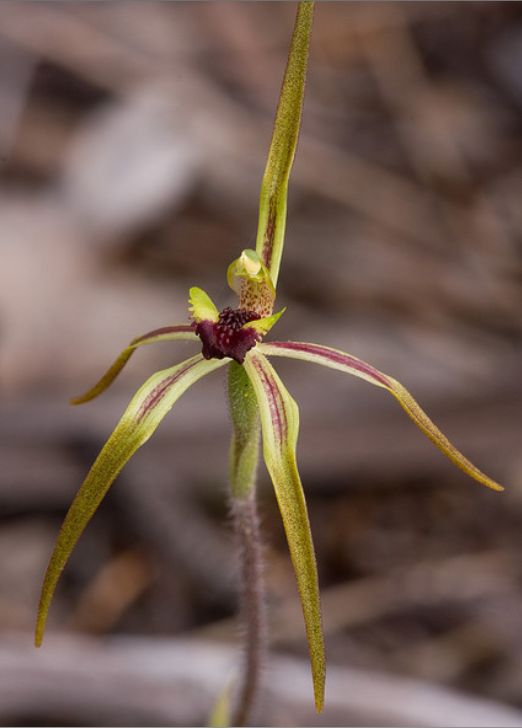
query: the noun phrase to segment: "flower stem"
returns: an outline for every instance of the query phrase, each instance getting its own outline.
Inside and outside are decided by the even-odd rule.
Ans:
[[[233,428],[233,434],[230,455],[231,511],[240,562],[240,595],[241,617],[244,633],[244,664],[236,709],[231,725],[240,726],[247,724],[253,708],[258,688],[262,656],[265,650],[265,616],[262,571],[262,552],[255,489],[259,452],[260,429],[259,414],[255,393],[243,366],[231,361],[229,367],[228,392]]]
[[[228,396],[233,428],[233,432],[229,460],[229,474],[231,490],[233,497],[238,499],[248,497],[255,487],[259,457],[260,424],[256,396],[249,379],[243,366],[231,361],[228,368]]]
[[[231,508],[235,533],[237,537],[240,559],[241,609],[242,626],[244,630],[244,660],[238,699],[231,725],[238,726],[247,725],[254,707],[259,685],[261,668],[266,647],[266,628],[262,565],[262,551],[259,528],[259,521],[254,489],[247,498],[233,498]]]

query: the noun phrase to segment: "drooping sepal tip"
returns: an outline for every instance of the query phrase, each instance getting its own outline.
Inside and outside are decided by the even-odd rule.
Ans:
[[[207,361],[199,354],[169,369],[157,372],[147,380],[133,397],[115,429],[105,444],[76,495],[66,515],[49,562],[42,586],[35,631],[35,645],[40,646],[42,642],[48,613],[59,578],[77,542],[112,484],[130,458],[152,435],[162,420],[182,394],[200,378],[224,365],[225,361]]]
[[[445,436],[424,411],[405,387],[392,377],[377,369],[370,364],[352,355],[333,348],[317,344],[289,341],[287,342],[271,342],[259,345],[260,351],[269,356],[280,356],[302,360],[318,364],[344,372],[365,380],[376,386],[385,389],[394,396],[413,422],[434,445],[452,462],[477,482],[497,492],[504,491],[503,486],[491,479],[466,458]]]
[[[134,352],[135,347],[129,346],[121,352],[118,357],[106,372],[94,386],[81,395],[72,398],[68,401],[72,405],[78,405],[86,403],[94,399],[104,392],[113,382],[131,357]]]
[[[485,474],[461,453],[446,437],[432,421],[405,387],[392,377],[387,377],[389,381],[389,391],[395,398],[414,423],[450,461],[477,482],[496,492],[503,492],[505,488]]]
[[[317,568],[305,498],[296,462],[296,449],[299,426],[299,411],[297,405],[266,358],[255,348],[246,357],[244,366],[254,388],[260,413],[264,459],[272,481],[281,514],[299,590],[309,649],[316,709],[319,713],[323,709],[326,669]]]
[[[69,400],[70,404],[75,405],[83,404],[92,400],[101,394],[109,387],[119,374],[134,353],[137,348],[155,343],[179,340],[198,341],[193,325],[181,324],[158,328],[134,339],[129,346],[124,349],[110,367],[94,386],[82,394]]]

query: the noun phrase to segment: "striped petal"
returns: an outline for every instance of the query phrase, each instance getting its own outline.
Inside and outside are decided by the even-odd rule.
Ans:
[[[316,708],[319,712],[324,704],[325,663],[317,569],[305,499],[296,463],[296,448],[299,425],[299,413],[297,405],[266,358],[253,349],[246,357],[244,366],[252,383],[260,412],[264,459],[273,483],[286,534],[300,594],[310,652]]]
[[[35,642],[38,647],[42,641],[49,607],[60,575],[76,543],[116,477],[134,453],[149,439],[165,416],[177,400],[189,387],[203,376],[228,362],[221,360],[206,361],[200,354],[178,365],[154,374],[136,393],[112,434],[98,456],[71,505],[62,526],[49,563],[42,588],[37,620]]]
[[[268,268],[275,288],[277,281],[283,248],[286,220],[287,196],[288,181],[294,158],[299,132],[304,94],[309,44],[313,17],[313,2],[306,1],[299,4],[286,69],[280,94],[270,148],[261,188],[256,250],[263,263]]]
[[[70,404],[77,405],[90,401],[98,396],[109,387],[124,367],[136,349],[141,346],[165,341],[178,340],[188,340],[198,342],[200,341],[194,332],[194,328],[190,325],[178,325],[176,326],[169,326],[157,329],[150,332],[133,340],[129,346],[125,348],[107,371],[95,385],[83,394],[70,400]]]
[[[272,342],[257,346],[263,353],[270,356],[281,356],[308,361],[345,372],[361,378],[375,385],[388,390],[396,399],[411,419],[419,428],[436,446],[447,457],[458,467],[478,482],[496,491],[502,491],[504,487],[491,479],[476,467],[455,448],[421,408],[406,388],[396,380],[380,371],[364,361],[338,350],[320,345],[300,342]]]

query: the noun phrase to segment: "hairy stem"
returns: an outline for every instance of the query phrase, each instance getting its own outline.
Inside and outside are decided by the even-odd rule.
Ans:
[[[231,362],[228,367],[228,394],[233,430],[229,461],[229,473],[232,495],[236,498],[248,497],[251,492],[255,487],[259,457],[260,423],[256,397],[249,379],[243,367],[235,362]]]
[[[255,487],[259,455],[260,425],[256,396],[243,366],[231,361],[229,367],[228,390],[233,429],[230,458],[231,509],[240,562],[240,594],[241,618],[244,631],[245,654],[237,705],[232,724],[239,726],[246,724],[254,706],[259,680],[261,661],[265,648],[265,622],[262,573],[262,554],[255,494]]]
[[[237,539],[240,558],[241,608],[242,626],[244,630],[244,659],[241,683],[235,712],[233,716],[232,725],[237,726],[247,725],[254,707],[259,685],[261,668],[266,646],[265,610],[262,567],[262,553],[255,493],[253,489],[247,498],[233,498],[231,508],[235,533]]]

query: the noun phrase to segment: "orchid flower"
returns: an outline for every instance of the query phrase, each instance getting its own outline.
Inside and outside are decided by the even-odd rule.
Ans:
[[[231,494],[236,503],[247,502],[254,494],[260,435],[264,460],[276,495],[297,580],[309,647],[316,708],[319,712],[324,704],[325,662],[317,568],[304,493],[297,465],[296,450],[299,427],[299,408],[271,364],[272,357],[299,359],[347,373],[388,391],[395,398],[416,426],[459,468],[480,483],[496,491],[504,489],[477,468],[449,442],[400,382],[351,354],[319,344],[288,341],[264,341],[286,309],[273,313],[285,231],[287,188],[299,131],[314,3],[302,2],[299,6],[261,190],[259,224],[255,250],[245,249],[227,270],[227,282],[237,297],[235,305],[219,311],[208,294],[196,286],[190,289],[188,322],[159,328],[133,340],[95,386],[71,402],[77,405],[96,398],[112,383],[137,349],[157,342],[191,340],[201,352],[180,363],[152,375],[135,394],[116,427],[99,454],[65,516],[45,577],[36,625],[36,644],[41,645],[48,612],[61,573],[76,543],[120,471],[138,449],[144,445],[183,393],[202,377],[229,366],[228,388],[233,428],[230,462]],[[253,676],[245,691],[252,690]]]

